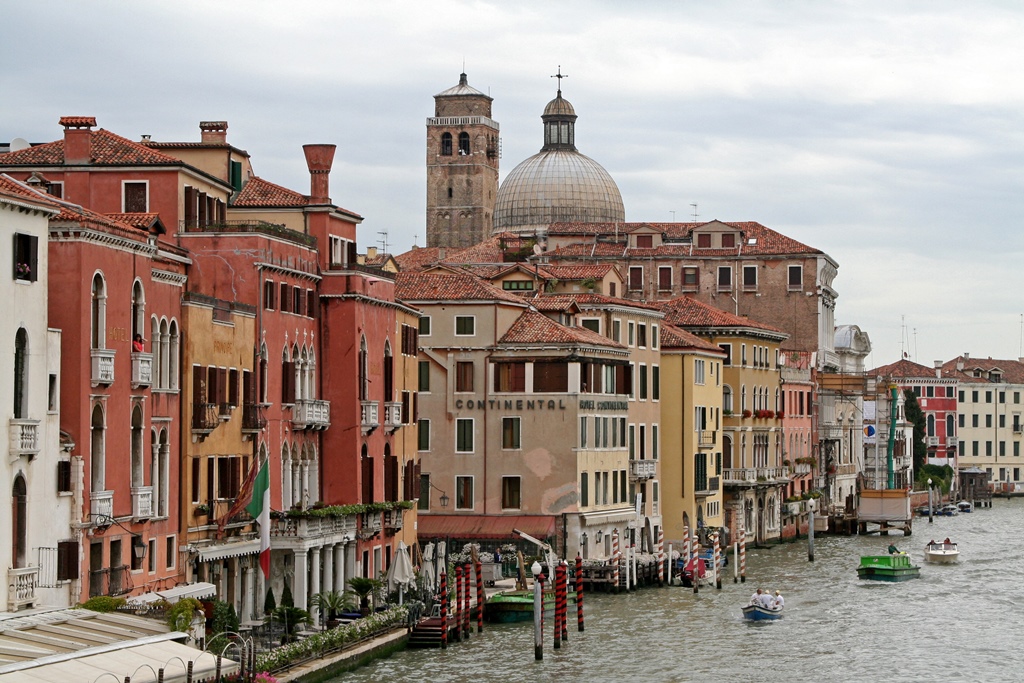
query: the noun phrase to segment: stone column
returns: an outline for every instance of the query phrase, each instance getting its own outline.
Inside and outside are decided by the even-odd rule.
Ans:
[[[345,558],[346,572],[345,581],[359,574],[359,570],[357,554],[357,544],[354,542],[348,542],[345,547]]]
[[[307,593],[308,568],[307,563],[307,551],[303,550],[297,550],[293,552],[294,560],[294,572],[292,586],[292,593],[294,605],[302,609],[307,609],[308,604]]]
[[[290,508],[294,502],[292,499],[292,475],[290,458],[283,461],[282,474],[281,490],[283,506],[286,510]]]
[[[233,603],[236,610],[236,615],[241,613],[249,593],[243,593],[243,576],[242,557],[234,557],[229,560],[229,568],[231,572],[231,579],[233,583],[233,594],[234,596]]]
[[[333,546],[328,545],[323,548],[324,553],[323,558],[323,590],[326,592],[335,590],[334,571],[334,557]]]
[[[321,580],[321,572],[322,568],[320,560],[320,546],[311,548],[311,569],[310,576],[311,580],[310,595],[315,595],[320,592]],[[311,607],[310,612],[314,624],[319,624],[319,612],[315,607]]]
[[[248,556],[241,561],[242,582],[241,605],[239,616],[240,623],[244,623],[252,620],[252,605],[254,600],[253,571],[250,565],[251,561]]]
[[[301,502],[303,507],[309,507],[312,501],[309,500],[309,466],[308,461],[303,460],[301,464],[300,469],[300,482],[299,493]]]
[[[347,577],[345,575],[346,564],[345,561],[345,543],[341,543],[333,545],[334,563],[334,590],[342,593],[345,589]]]

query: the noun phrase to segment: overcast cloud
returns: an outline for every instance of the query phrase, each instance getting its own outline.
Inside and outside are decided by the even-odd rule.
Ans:
[[[334,202],[366,217],[359,230],[361,249],[376,244],[385,230],[392,253],[425,243],[425,118],[433,114],[433,95],[457,82],[464,61],[470,84],[494,97],[493,114],[502,127],[502,177],[541,146],[540,113],[555,93],[555,69],[568,73],[562,91],[578,113],[576,146],[611,172],[623,195],[627,220],[690,220],[695,208],[700,220],[754,220],[826,252],[839,263],[837,323],[859,325],[873,340],[872,366],[895,361],[902,348],[925,365],[962,353],[1007,358],[1021,356],[1024,277],[1019,266],[1024,248],[1024,77],[1024,6],[1016,2],[450,2],[59,2],[7,3],[0,49],[0,140],[48,141],[61,138],[60,115],[95,115],[100,126],[132,139],[199,140],[199,120],[228,120],[228,141],[250,152],[259,176],[306,193],[309,183],[300,145],[319,141],[338,144],[330,191]]]

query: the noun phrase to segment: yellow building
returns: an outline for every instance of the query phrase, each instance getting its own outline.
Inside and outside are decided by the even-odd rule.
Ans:
[[[680,547],[688,529],[696,533],[698,529],[722,527],[724,521],[721,479],[722,469],[722,429],[723,361],[726,355],[720,347],[672,325],[664,325],[661,334],[661,372],[663,377],[661,404],[664,445],[661,462],[663,523],[665,531],[665,542]]]

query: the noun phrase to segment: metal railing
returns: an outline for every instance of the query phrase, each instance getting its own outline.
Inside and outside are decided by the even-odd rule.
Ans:
[[[262,221],[242,220],[207,220],[189,219],[179,221],[179,232],[190,233],[201,233],[205,232],[220,233],[255,233],[269,235],[289,240],[312,248],[316,248],[317,240],[315,236],[305,234],[291,229],[282,224],[276,224]]]
[[[126,564],[116,567],[99,569],[90,571],[89,581],[90,597],[101,596],[117,596],[130,592],[132,588],[130,569]]]
[[[711,448],[715,446],[717,442],[717,432],[710,430],[703,430],[698,432],[698,446],[701,448]]]
[[[242,407],[242,430],[245,432],[253,432],[262,430],[266,425],[266,419],[263,414],[261,405],[254,403],[244,403]]]
[[[203,432],[208,433],[212,431],[220,424],[220,412],[216,403],[194,403],[192,407],[192,430],[195,432]]]

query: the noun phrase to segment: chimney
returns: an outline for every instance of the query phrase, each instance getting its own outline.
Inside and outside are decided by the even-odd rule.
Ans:
[[[303,148],[311,178],[310,200],[312,204],[330,204],[329,187],[329,174],[331,169],[336,148],[335,144],[306,144]]]
[[[226,145],[226,133],[228,126],[227,121],[200,121],[201,139],[201,144],[222,145]]]
[[[85,165],[92,161],[91,145],[92,129],[96,124],[96,117],[72,116],[60,117],[59,123],[65,128],[64,147],[64,156],[65,164],[72,165]]]
[[[934,366],[936,378],[941,379],[942,375],[942,368],[943,362],[940,360],[933,361]]]
[[[377,258],[377,247],[368,246],[367,249],[366,257],[368,260]]]

